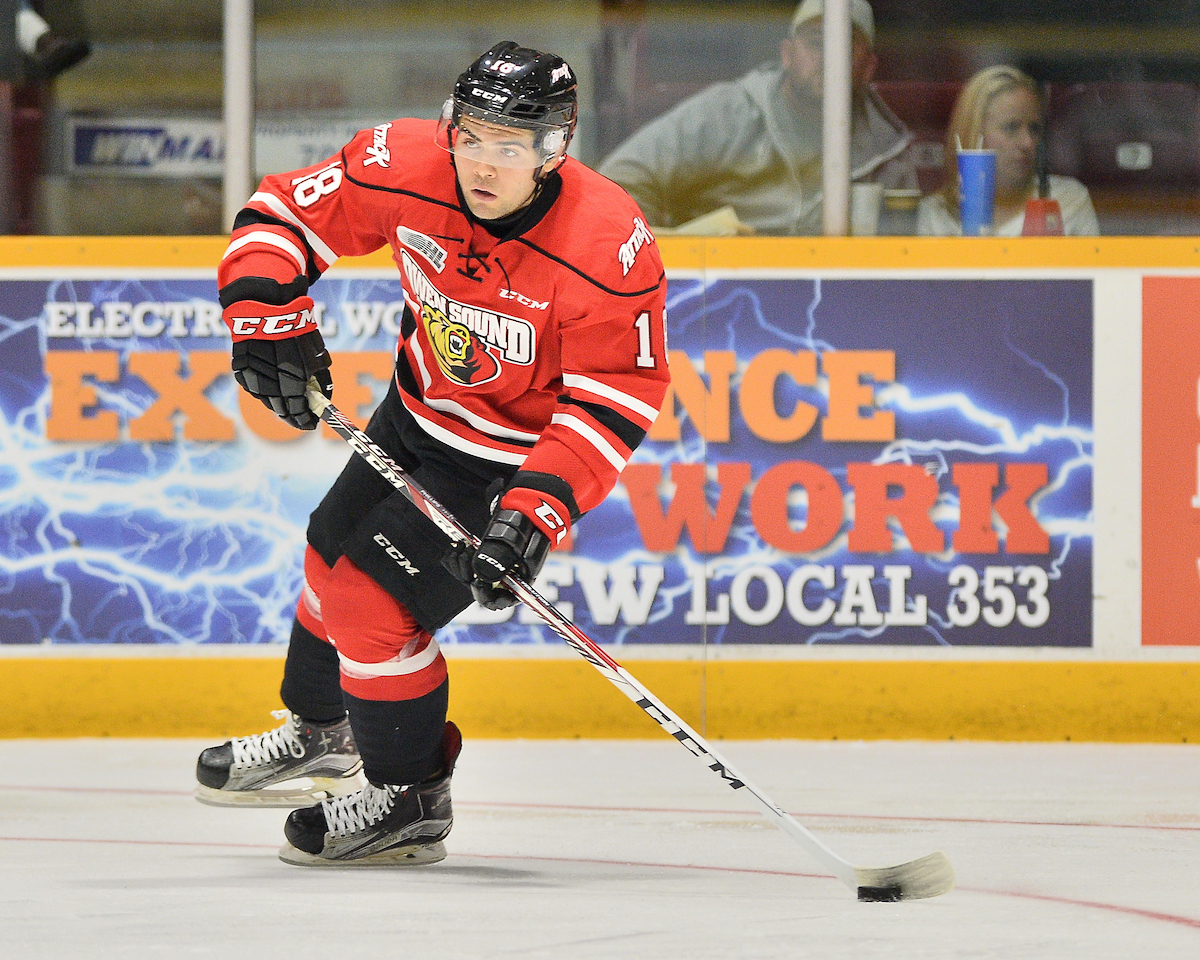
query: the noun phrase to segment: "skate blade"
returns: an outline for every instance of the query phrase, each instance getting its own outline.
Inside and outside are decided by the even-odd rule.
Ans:
[[[435,863],[444,859],[447,855],[444,845],[440,840],[430,844],[398,848],[356,859],[332,860],[306,853],[286,842],[279,850],[279,859],[285,863],[301,866],[333,868],[388,867],[411,867]]]
[[[320,777],[297,781],[290,786],[240,791],[229,791],[216,789],[197,784],[194,793],[195,800],[210,806],[225,807],[292,808],[315,805],[323,800],[354,793],[364,788],[366,784],[365,778],[360,772],[348,777],[334,778]]]

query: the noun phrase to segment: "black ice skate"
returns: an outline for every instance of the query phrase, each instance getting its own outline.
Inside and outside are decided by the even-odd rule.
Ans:
[[[223,806],[295,807],[328,798],[353,793],[362,787],[361,762],[347,718],[328,724],[308,723],[285,709],[272,714],[284,721],[280,727],[258,735],[235,738],[221,745],[204,749],[197,762],[196,800],[210,805]]]
[[[360,866],[419,865],[440,861],[447,855],[442,840],[449,834],[453,821],[450,792],[452,770],[461,748],[461,734],[453,723],[447,722],[443,739],[444,767],[434,780],[408,786],[369,784],[353,795],[323,801],[320,805],[292,811],[285,824],[286,844],[279,850],[280,859],[287,863],[308,866]]]

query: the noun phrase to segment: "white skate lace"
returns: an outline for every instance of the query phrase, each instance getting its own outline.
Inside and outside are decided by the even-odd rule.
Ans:
[[[284,719],[284,723],[276,729],[252,736],[231,739],[234,764],[256,765],[273,762],[288,754],[297,759],[303,758],[306,750],[298,735],[296,717],[286,710],[272,711],[272,715],[278,719]]]
[[[369,783],[362,791],[346,796],[322,801],[328,833],[333,836],[344,836],[364,830],[383,818],[391,810],[394,797],[404,788],[392,785],[378,787]]]

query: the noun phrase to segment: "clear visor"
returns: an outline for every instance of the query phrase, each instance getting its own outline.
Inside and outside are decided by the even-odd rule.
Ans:
[[[563,153],[566,142],[566,127],[542,125],[507,126],[461,113],[457,123],[453,118],[453,100],[448,100],[442,112],[436,135],[437,144],[457,157],[494,166],[523,169],[536,169]]]

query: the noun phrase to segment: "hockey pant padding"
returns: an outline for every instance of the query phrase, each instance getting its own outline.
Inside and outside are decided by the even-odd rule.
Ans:
[[[307,720],[321,722],[339,720],[346,715],[339,675],[339,664],[336,649],[322,636],[317,636],[296,619],[293,626],[284,667],[284,675],[280,693],[283,703],[290,711]]]
[[[434,689],[415,699],[399,701],[378,701],[362,700],[346,692],[345,701],[364,766],[364,774],[372,783],[406,785],[421,782],[440,772],[444,764],[443,743],[448,697],[448,679]]]
[[[331,572],[330,568],[312,546],[307,545],[304,561],[304,586],[297,604],[296,620],[315,636],[327,640],[321,612],[320,597]]]
[[[445,682],[447,674],[446,663],[431,633],[423,629],[410,612],[362,570],[346,555],[335,563],[320,600],[325,628],[336,649],[340,665],[342,690],[360,700],[397,702],[421,698]]]
[[[308,528],[308,542],[330,568],[344,554],[396,599],[427,631],[436,632],[472,602],[471,592],[444,568],[440,562],[450,543],[444,533],[360,457],[352,456],[311,517]],[[394,379],[384,400],[376,410],[365,432],[468,528],[481,535],[491,515],[487,488],[498,479],[508,479],[513,469],[465,456],[440,445],[418,427],[398,396]]]

